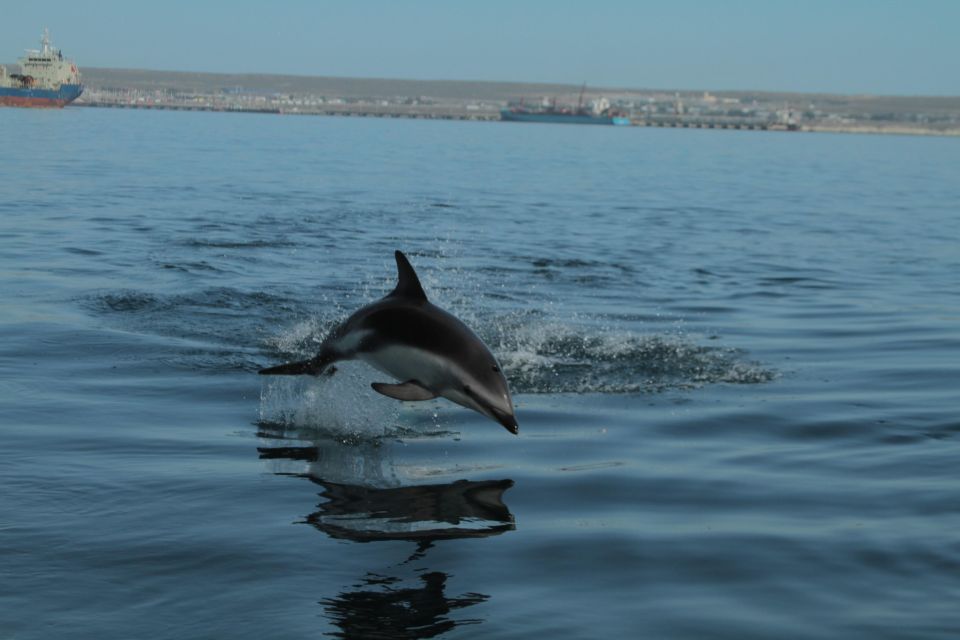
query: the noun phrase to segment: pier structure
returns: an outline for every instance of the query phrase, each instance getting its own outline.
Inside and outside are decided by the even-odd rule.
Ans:
[[[799,126],[790,122],[759,116],[734,116],[712,115],[676,114],[644,114],[632,117],[632,124],[639,126],[680,128],[717,129],[758,130],[799,130]]]

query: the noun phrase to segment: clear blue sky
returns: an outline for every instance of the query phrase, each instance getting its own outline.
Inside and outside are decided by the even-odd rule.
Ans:
[[[960,95],[960,0],[685,0],[578,2],[562,0],[275,0],[271,2],[247,0],[45,0],[41,2],[5,2],[0,11],[0,60],[11,62],[27,47],[35,47],[42,27],[49,26],[54,42],[81,66],[397,78],[537,81],[640,88],[788,90],[862,93]]]

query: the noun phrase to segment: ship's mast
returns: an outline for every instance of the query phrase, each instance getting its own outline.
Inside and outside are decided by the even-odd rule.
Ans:
[[[50,54],[50,48],[49,29],[45,27],[41,38],[42,50],[42,55],[47,56]]]

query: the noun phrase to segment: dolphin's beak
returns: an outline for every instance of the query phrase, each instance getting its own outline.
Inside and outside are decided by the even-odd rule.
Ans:
[[[517,435],[520,430],[515,417],[512,413],[504,413],[493,409],[494,418],[505,428],[514,435]]]
[[[466,387],[464,392],[470,401],[464,402],[459,399],[455,399],[451,398],[454,402],[475,410],[495,420],[499,423],[511,433],[515,435],[519,434],[519,427],[512,409],[512,403],[508,401],[506,405],[511,410],[505,411],[485,401]]]

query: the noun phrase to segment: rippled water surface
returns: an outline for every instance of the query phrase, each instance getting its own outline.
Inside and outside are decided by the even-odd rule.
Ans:
[[[946,139],[117,111],[72,108],[61,111],[2,110],[0,165],[0,638],[429,638],[621,638],[954,638],[960,635],[960,210],[960,143]],[[334,323],[393,288],[397,248],[409,254],[430,297],[472,326],[499,357],[515,395],[520,436],[447,401],[402,404],[374,393],[368,385],[385,377],[360,363],[345,363],[333,377],[263,379],[256,369],[312,354]]]

